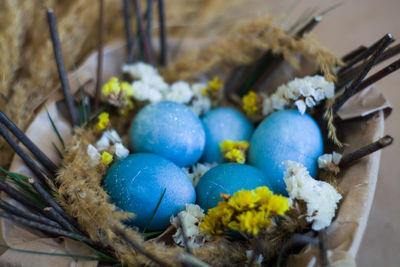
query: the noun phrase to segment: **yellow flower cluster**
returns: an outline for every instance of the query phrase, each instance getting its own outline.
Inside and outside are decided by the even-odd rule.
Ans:
[[[120,112],[122,115],[127,114],[129,110],[133,109],[133,103],[131,99],[134,95],[134,91],[130,83],[124,81],[120,82],[117,77],[111,77],[109,81],[103,86],[102,90],[102,94],[106,97],[108,102],[113,105],[120,107]]]
[[[98,122],[94,125],[95,129],[100,131],[106,129],[109,123],[109,113],[105,112],[102,112],[98,117]]]
[[[213,76],[215,77],[211,80],[207,82],[207,88],[205,88],[201,91],[203,95],[206,95],[208,92],[213,93],[217,92],[218,91],[222,88],[223,84],[223,81],[218,78],[220,77],[217,76]]]
[[[282,215],[289,210],[289,199],[280,195],[274,195],[266,186],[262,186],[250,191],[251,190],[242,190],[234,193],[232,197],[223,194],[223,201],[219,202],[217,207],[210,209],[200,225],[200,229],[211,234],[221,234],[228,229],[235,230],[248,234],[257,235],[261,229],[266,229],[272,224],[271,217],[278,215]]]
[[[102,154],[102,156],[101,161],[107,165],[109,164],[113,161],[113,157],[112,154],[108,153],[110,152],[104,151]]]
[[[247,141],[236,141],[226,140],[220,143],[220,145],[221,153],[222,151],[224,158],[228,159],[231,162],[241,163],[245,163],[245,154],[249,146],[249,142]]]
[[[258,96],[255,92],[251,91],[249,93],[242,97],[244,98],[242,99],[243,105],[243,109],[249,117],[250,116],[256,114],[259,109],[258,105],[257,104]]]

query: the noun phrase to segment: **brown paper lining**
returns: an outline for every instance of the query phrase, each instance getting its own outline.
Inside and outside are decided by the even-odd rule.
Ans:
[[[345,191],[344,200],[334,221],[328,229],[328,247],[332,266],[354,266],[354,262],[366,225],[374,194],[379,166],[380,152],[376,152],[348,168],[341,179],[340,186]],[[390,108],[380,91],[375,89],[370,89],[365,92],[373,92],[368,99],[368,106],[363,93],[359,96],[354,96],[350,103],[343,106],[341,113],[342,119],[364,116],[368,114],[372,103],[375,114],[367,119],[346,121],[341,130],[344,134],[344,142],[350,144],[344,152],[352,151],[377,139],[383,135],[384,125],[383,109]],[[1,220],[1,234],[4,241],[10,246],[17,248],[50,252],[67,253],[85,255],[88,251],[78,242],[63,238],[63,242],[58,242],[56,238],[47,238],[38,233],[28,231],[5,220]],[[6,251],[0,258],[0,263],[16,266],[97,266],[96,262],[86,260],[26,254],[10,251]],[[50,140],[57,142],[57,137],[52,129],[44,109],[42,109],[35,118],[26,132],[27,136],[55,162],[59,161]],[[86,90],[93,93],[97,61],[97,53],[93,53],[75,72],[69,75],[72,91],[76,92],[80,84],[87,84]],[[125,53],[125,49],[122,42],[104,47],[104,81],[113,76],[119,76]],[[56,95],[47,101],[46,105],[64,139],[68,139],[71,135],[71,129],[69,123],[60,113],[56,107],[56,101],[62,98],[60,90]],[[289,260],[289,266],[315,266],[318,262],[318,249],[313,247],[306,247],[299,255],[291,256]],[[10,170],[31,176],[32,174],[19,157],[14,155]],[[284,64],[279,68],[283,68],[286,79],[301,75],[309,67],[296,71]],[[374,105],[375,99],[379,99],[379,105]],[[277,83],[277,79],[273,79],[272,83]]]

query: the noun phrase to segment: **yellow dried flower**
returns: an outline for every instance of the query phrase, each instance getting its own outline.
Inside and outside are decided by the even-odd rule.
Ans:
[[[221,81],[218,76],[214,76],[213,80],[209,81],[207,84],[209,87],[210,92],[215,92],[221,89],[223,85],[222,79]]]
[[[249,146],[249,142],[247,141],[238,141],[226,140],[220,143],[220,145],[221,153],[222,151],[224,158],[228,159],[231,162],[241,163],[245,163],[245,153]]]
[[[106,151],[105,150],[102,154],[102,158],[101,161],[107,165],[111,163],[113,160],[113,156],[109,153]]]
[[[103,95],[108,96],[112,94],[118,95],[120,92],[121,91],[120,86],[118,79],[119,78],[113,77],[111,77],[109,81],[103,86],[102,91]]]
[[[134,93],[133,87],[132,87],[130,83],[124,81],[120,83],[121,92],[123,92],[128,98],[133,97]]]
[[[102,112],[98,117],[98,121],[96,125],[95,124],[95,129],[98,130],[103,130],[108,126],[109,122],[109,113],[105,112]]]
[[[257,104],[257,100],[258,96],[255,92],[251,91],[249,93],[244,96],[243,97],[242,102],[243,100],[243,109],[249,117],[250,116],[256,114],[256,113],[259,109],[258,105]]]
[[[232,197],[224,196],[222,201],[219,202],[217,207],[210,209],[200,225],[200,229],[209,233],[216,234],[221,234],[228,229],[236,230],[253,235],[257,235],[261,229],[268,228],[272,223],[271,216],[282,215],[289,209],[289,201],[287,198],[280,195],[275,195],[265,186],[263,187],[259,187],[253,190],[242,190],[234,193]]]

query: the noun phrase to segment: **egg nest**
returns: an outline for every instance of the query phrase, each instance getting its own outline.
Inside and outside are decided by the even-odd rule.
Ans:
[[[93,144],[99,139],[101,132],[93,130],[93,126],[86,128],[76,128],[71,139],[67,142],[62,164],[57,177],[59,186],[56,190],[55,198],[70,215],[77,219],[78,223],[94,242],[98,242],[111,249],[116,256],[122,263],[130,265],[145,265],[154,263],[134,248],[123,238],[115,233],[122,232],[132,240],[140,244],[142,248],[171,265],[177,265],[177,257],[185,250],[172,241],[173,228],[169,228],[156,238],[147,239],[135,229],[128,226],[123,222],[135,215],[120,210],[109,200],[110,198],[103,188],[102,182],[109,166],[104,163],[92,166],[86,164],[91,161],[87,151],[88,144]],[[310,62],[314,63],[314,67],[323,71],[327,80],[334,80],[333,68],[341,61],[309,36],[299,40],[287,34],[273,23],[270,18],[266,20],[256,20],[240,27],[232,34],[200,50],[187,54],[160,71],[167,81],[180,79],[193,79],[202,74],[218,73],[224,79],[235,67],[256,62],[265,50],[272,49],[275,53],[280,54],[295,67],[299,67],[298,55],[302,55]],[[273,259],[295,233],[303,233],[311,230],[310,226],[301,215],[305,213],[305,203],[298,202],[283,216],[260,234],[256,245],[252,239],[243,240],[233,238],[228,235],[221,235],[201,247],[192,248],[194,256],[213,266],[245,265],[249,260],[247,251],[257,247],[262,253],[264,260]],[[128,130],[133,118],[146,103],[134,102],[135,109],[125,116],[119,114],[117,109],[110,111],[111,126],[121,135],[122,143],[128,144]],[[241,110],[241,101],[237,99],[226,99],[222,91],[211,98],[213,107],[229,106]],[[335,126],[331,123],[328,128],[330,139],[336,138]],[[335,176],[329,173],[318,179],[327,179],[330,183],[335,184]],[[321,118],[325,110],[320,108],[314,115]],[[260,121],[260,117],[254,116],[253,121]],[[260,35],[259,31],[269,33]],[[244,38],[237,38],[238,34]]]

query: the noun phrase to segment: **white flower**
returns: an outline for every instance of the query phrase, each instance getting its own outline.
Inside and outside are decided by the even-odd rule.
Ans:
[[[202,90],[203,92],[203,90],[208,88],[207,84],[205,83],[200,82],[196,83],[193,83],[191,87],[193,92],[195,96],[203,96]]]
[[[109,139],[109,140],[115,144],[116,143],[122,143],[122,141],[119,135],[116,131],[115,129],[111,129],[113,130],[108,130],[104,132],[104,136],[105,134]]]
[[[340,163],[342,156],[340,153],[334,152],[331,154],[325,154],[321,155],[318,159],[318,164],[319,168],[327,169],[329,163],[333,163],[337,165]]]
[[[311,108],[313,107],[326,98],[332,98],[334,95],[334,84],[326,81],[324,77],[319,75],[307,76],[303,78],[296,78],[289,82],[278,87],[275,93],[273,93],[270,97],[264,98],[263,105],[263,115],[267,115],[275,110],[281,110],[289,107],[295,104],[300,112],[304,114],[307,108]]]
[[[262,113],[265,117],[266,116],[271,113],[273,112],[273,108],[271,99],[269,98],[265,98],[263,101],[263,108]]]
[[[120,159],[127,157],[129,154],[129,150],[121,143],[116,143],[114,147],[115,151],[115,154],[119,160]]]
[[[297,107],[298,111],[302,114],[304,114],[306,110],[306,105],[303,100],[298,100],[294,102],[296,103],[295,104]]]
[[[103,133],[101,137],[96,143],[96,148],[101,151],[104,150],[106,150],[110,145],[110,140],[107,134],[106,133],[107,131]]]
[[[189,103],[193,96],[193,93],[188,83],[183,81],[179,81],[174,83],[173,83],[170,88],[164,95],[164,99],[184,104]]]
[[[209,98],[201,96],[197,96],[192,102],[189,106],[189,107],[193,112],[199,116],[200,116],[208,112],[211,108],[211,101]]]
[[[93,166],[97,165],[100,161],[101,159],[101,155],[98,151],[93,145],[89,144],[87,148],[87,154],[89,155],[90,159],[89,165],[92,166]]]
[[[286,171],[284,175],[284,180],[286,185],[286,189],[291,199],[296,199],[305,201],[307,205],[307,215],[306,220],[309,222],[313,222],[312,229],[317,231],[329,226],[333,217],[334,217],[337,204],[342,197],[330,184],[325,182],[316,180],[312,178],[306,168],[302,164],[292,161],[285,161]]]
[[[189,169],[183,168],[183,169],[188,176],[192,182],[194,186],[197,186],[197,184],[202,176],[209,170],[214,167],[218,165],[217,163],[211,163],[213,164],[207,163],[197,163],[191,167],[191,171],[187,170]]]
[[[316,105],[316,103],[312,97],[306,97],[305,100],[306,106],[310,108]]]
[[[162,100],[162,96],[161,92],[151,87],[143,81],[139,80],[132,83],[132,87],[135,91],[134,98],[140,101],[144,101],[148,100],[152,103],[154,103],[158,102]]]
[[[152,65],[144,63],[145,62],[138,62],[134,64],[127,64],[123,65],[122,69],[123,73],[128,73],[132,78],[137,79],[144,79],[142,78],[158,75],[157,69],[152,66]]]
[[[200,230],[199,226],[205,215],[203,210],[197,205],[191,204],[187,204],[184,211],[179,212],[177,216],[171,216],[170,221],[171,223],[177,230],[173,237],[174,242],[182,247],[184,245],[182,229],[179,222],[178,216],[179,216],[183,225],[185,229],[185,233],[188,240],[189,246],[194,247],[199,247],[203,246],[205,242],[211,240],[212,236]]]
[[[161,76],[157,74],[158,75],[150,76],[146,76],[141,79],[142,83],[143,82],[151,88],[160,92],[163,92],[168,90],[169,89],[169,85],[165,82]]]

